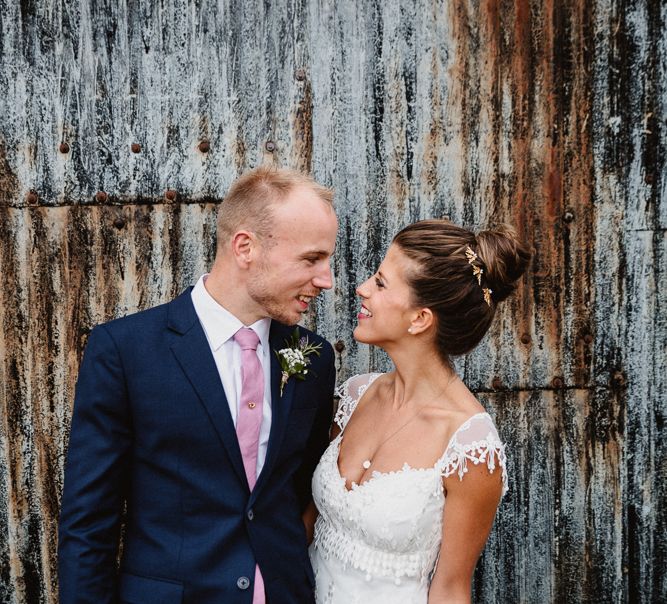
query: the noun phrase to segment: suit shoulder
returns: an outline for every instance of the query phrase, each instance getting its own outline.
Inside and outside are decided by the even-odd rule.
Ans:
[[[108,321],[97,326],[105,330],[112,335],[119,335],[134,332],[140,328],[146,328],[146,326],[153,324],[164,324],[166,320],[168,303],[166,303]]]

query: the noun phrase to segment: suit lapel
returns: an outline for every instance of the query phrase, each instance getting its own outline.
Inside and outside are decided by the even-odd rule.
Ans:
[[[215,428],[237,474],[242,482],[247,485],[247,480],[235,429],[226,397],[210,347],[192,304],[190,290],[188,290],[169,305],[169,327],[181,335],[170,348],[198,396]]]
[[[281,397],[280,390],[280,385],[282,373],[275,351],[285,347],[285,343],[295,328],[285,326],[272,320],[269,338],[271,361],[271,401],[272,419],[266,458],[263,467],[251,496],[251,504],[256,498],[258,493],[270,476],[283,440],[288,419],[292,405],[296,378],[288,379]]]

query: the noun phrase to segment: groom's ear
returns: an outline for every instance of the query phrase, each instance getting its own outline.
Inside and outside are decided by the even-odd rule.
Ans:
[[[427,308],[421,308],[416,313],[411,321],[410,332],[413,335],[425,332],[435,323],[435,319],[431,310]]]
[[[241,267],[246,268],[251,262],[256,251],[257,243],[253,233],[246,231],[239,231],[232,236],[231,246],[233,255],[236,261]]]

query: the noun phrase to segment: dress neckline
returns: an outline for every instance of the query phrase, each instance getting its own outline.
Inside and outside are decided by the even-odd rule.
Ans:
[[[337,475],[342,482],[343,489],[348,493],[352,492],[363,487],[370,482],[374,481],[375,479],[410,472],[428,472],[437,470],[451,447],[458,433],[468,427],[473,419],[481,416],[485,416],[491,419],[487,411],[475,413],[469,417],[456,428],[449,440],[442,454],[431,467],[421,468],[416,468],[405,462],[400,469],[388,471],[383,471],[373,470],[369,478],[358,483],[354,481],[350,482],[350,489],[347,488],[347,479],[341,473],[339,464],[340,448],[343,437],[344,429],[338,434],[331,445],[335,444],[334,450],[335,456],[334,461]],[[363,394],[356,403],[362,400]]]

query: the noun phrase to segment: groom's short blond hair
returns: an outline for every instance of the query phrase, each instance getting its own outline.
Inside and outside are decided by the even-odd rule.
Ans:
[[[333,191],[319,184],[310,176],[294,170],[278,168],[271,166],[262,166],[243,174],[234,182],[219,208],[217,219],[217,250],[221,249],[239,229],[245,228],[254,232],[262,239],[267,239],[273,225],[273,217],[272,206],[281,201],[296,187],[307,187],[324,201],[333,206]]]

